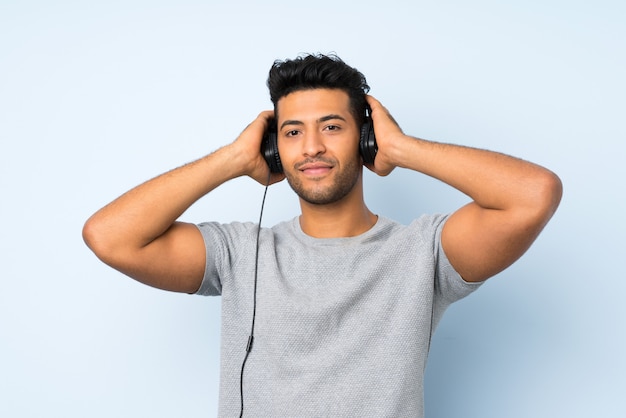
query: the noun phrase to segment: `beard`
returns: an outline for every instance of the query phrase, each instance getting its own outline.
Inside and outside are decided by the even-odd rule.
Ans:
[[[314,187],[306,189],[299,178],[286,170],[285,175],[290,186],[301,199],[311,204],[318,205],[324,205],[334,203],[342,199],[349,194],[357,182],[361,173],[361,165],[357,157],[345,165],[342,170],[335,174],[333,183],[329,186],[325,187]],[[320,157],[319,160],[333,163],[333,167],[337,167],[333,162]]]

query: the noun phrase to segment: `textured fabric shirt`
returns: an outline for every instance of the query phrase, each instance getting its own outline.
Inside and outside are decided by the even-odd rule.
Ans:
[[[261,230],[258,261],[257,306],[253,347],[246,365],[243,384],[245,405],[244,416],[255,417],[423,417],[423,378],[432,332],[447,306],[472,292],[479,285],[464,281],[449,263],[441,246],[440,236],[446,215],[421,216],[407,227],[381,216],[373,228],[357,237],[322,239],[310,237],[301,230],[298,218]],[[205,223],[199,225],[207,250],[206,272],[198,294],[222,296],[221,361],[219,412],[220,417],[238,416],[240,408],[239,380],[252,320],[257,225],[252,223]]]

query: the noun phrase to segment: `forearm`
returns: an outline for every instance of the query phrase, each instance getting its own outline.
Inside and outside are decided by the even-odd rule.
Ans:
[[[444,226],[441,237],[442,246],[453,267],[466,281],[481,281],[498,273],[514,262],[526,251],[555,212],[561,199],[562,187],[560,180],[554,173],[535,164],[495,152],[461,146],[438,143],[415,138],[405,135],[385,107],[373,97],[368,96],[379,147],[375,162],[368,167],[380,175],[387,175],[396,167],[403,167],[431,176],[457,189],[470,197],[472,201],[452,214]]]
[[[499,153],[453,145],[439,144],[421,140],[413,139],[405,144],[407,148],[398,154],[398,165],[416,170],[445,182],[469,196],[473,201],[456,211],[448,220],[442,233],[442,245],[451,263],[466,281],[481,281],[498,273],[518,259],[529,247],[555,212],[561,197],[561,183],[557,176],[550,171],[537,165]]]
[[[417,171],[438,179],[466,194],[479,206],[486,209],[506,210],[517,208],[538,208],[539,204],[553,205],[554,203],[545,193],[552,194],[558,180],[552,172],[535,164],[513,157],[495,152],[455,145],[438,143],[409,137],[402,141],[397,141],[390,151],[397,166],[403,167]]]
[[[282,175],[275,174],[268,178],[269,169],[260,153],[260,142],[268,120],[274,113],[266,110],[260,114],[242,133],[234,142],[205,157],[152,179],[124,194],[94,214],[86,223],[83,229],[83,237],[86,243],[102,261],[139,281],[159,288],[188,293],[193,292],[200,286],[205,267],[205,246],[199,230],[192,224],[177,222],[178,218],[196,201],[222,184],[233,178],[246,175],[264,184],[268,179],[273,182],[282,180]]]
[[[236,158],[230,147],[225,147],[210,155],[161,175],[134,188],[118,198],[94,214],[86,223],[84,233],[87,244],[94,250],[109,251],[114,248],[119,250],[126,248],[142,248],[167,231],[178,218],[195,202],[209,192],[230,179],[243,174],[237,170]]]

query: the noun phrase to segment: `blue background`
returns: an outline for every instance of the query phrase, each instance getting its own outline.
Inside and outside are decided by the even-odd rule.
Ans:
[[[100,263],[81,242],[81,227],[88,216],[126,190],[151,177],[202,156],[233,140],[260,111],[271,107],[265,83],[271,62],[306,52],[334,52],[366,74],[374,95],[386,105],[407,133],[429,139],[501,151],[544,165],[561,176],[566,191],[559,211],[532,248],[517,263],[448,311],[434,338],[426,379],[426,417],[624,417],[625,361],[624,250],[626,103],[626,6],[620,1],[398,1],[229,1],[18,1],[0,1],[0,384],[0,417],[211,417],[217,413],[220,299],[166,293],[138,284]],[[385,179],[366,173],[366,200],[372,210],[406,223],[423,212],[450,212],[468,201],[464,195],[418,173],[398,170]],[[257,220],[263,189],[250,179],[233,180],[198,202],[182,216],[188,222]],[[286,184],[270,187],[263,224],[268,225],[299,214],[298,202]]]

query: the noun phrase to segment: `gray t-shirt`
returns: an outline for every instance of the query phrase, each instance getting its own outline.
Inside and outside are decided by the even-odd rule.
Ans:
[[[245,368],[244,387],[245,417],[423,417],[423,378],[432,332],[448,305],[472,292],[479,284],[465,282],[451,266],[440,245],[440,234],[446,215],[423,216],[406,226],[383,217],[368,231],[356,237],[323,239],[310,237],[301,230],[298,218],[261,230],[258,266],[257,308],[254,345]],[[207,250],[206,272],[198,295],[222,295],[221,368],[219,416],[224,417],[238,416],[240,408],[239,378],[252,320],[253,294],[257,225],[252,223],[205,223],[199,225]]]

